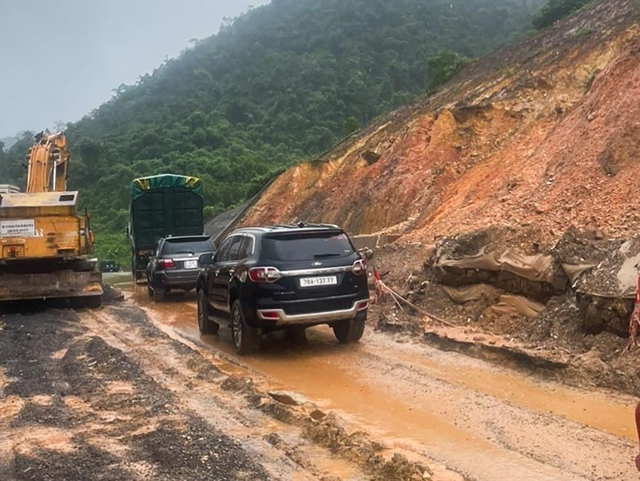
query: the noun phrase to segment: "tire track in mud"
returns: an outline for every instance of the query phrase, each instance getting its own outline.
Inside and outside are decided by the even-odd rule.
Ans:
[[[336,345],[331,335],[322,330],[311,330],[308,344],[290,350],[281,339],[267,340],[265,349],[253,358],[237,358],[233,353],[226,329],[221,330],[220,339],[200,336],[195,325],[193,306],[175,303],[171,306],[144,306],[153,322],[173,338],[190,345],[217,361],[222,370],[243,371],[255,379],[262,378],[265,385],[300,392],[324,409],[335,409],[354,426],[360,426],[388,445],[435,460],[465,474],[469,479],[488,480],[530,479],[535,480],[610,480],[633,479],[637,476],[633,464],[635,438],[632,413],[634,402],[630,397],[603,392],[587,392],[527,377],[463,356],[409,343],[398,344],[387,335],[368,332],[360,346],[349,349]]]
[[[203,419],[177,405],[175,395],[160,385],[119,349],[113,347],[81,323],[75,312],[50,310],[36,314],[4,316],[0,342],[0,361],[4,379],[0,393],[0,480],[25,481],[148,480],[202,479],[207,480],[266,480],[272,478],[235,439],[206,424]]]
[[[426,474],[433,480],[452,481],[463,479],[440,466],[435,466],[435,474],[426,467],[432,461],[426,458],[414,459],[422,463],[409,462],[396,451],[387,449],[364,434],[349,430],[345,422],[332,414],[319,411],[302,397],[288,394],[262,391],[245,371],[236,369],[235,375],[222,374],[216,363],[193,348],[171,338],[152,325],[141,310],[127,306],[82,314],[81,323],[93,332],[99,332],[106,341],[137,360],[147,374],[164,386],[191,410],[215,424],[216,428],[242,441],[242,445],[257,456],[257,460],[273,475],[283,479],[359,480],[370,479],[400,480],[423,479]],[[297,470],[290,468],[288,473],[281,473],[283,464],[293,465]]]
[[[110,343],[137,359],[148,374],[175,393],[186,406],[208,420],[212,420],[217,428],[243,440],[247,447],[258,455],[261,462],[269,465],[271,473],[274,477],[309,479],[320,477],[321,473],[313,468],[310,463],[302,464],[294,456],[271,448],[269,443],[262,441],[262,437],[283,429],[275,421],[271,423],[257,411],[244,409],[233,396],[225,396],[225,391],[220,388],[221,381],[226,377],[212,365],[184,346],[172,342],[155,331],[151,325],[146,325],[142,313],[131,309],[118,309],[114,312],[85,313],[81,321],[92,330],[98,332]],[[282,464],[289,465],[287,472],[282,472]],[[126,325],[129,329],[123,329],[123,319],[127,319]],[[350,467],[340,466],[343,470],[348,471]]]

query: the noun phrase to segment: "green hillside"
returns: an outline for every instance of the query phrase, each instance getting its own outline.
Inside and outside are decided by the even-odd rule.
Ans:
[[[446,79],[468,59],[477,58],[524,35],[531,27],[532,19],[542,6],[544,0],[274,0],[268,5],[255,9],[224,25],[218,34],[201,41],[131,85],[117,88],[112,99],[69,127],[67,132],[72,150],[71,187],[79,188],[93,215],[98,232],[122,232],[126,226],[129,184],[134,177],[166,172],[199,176],[204,180],[207,215],[212,215],[245,199],[275,173],[293,163],[319,154],[345,135],[386,112],[413,101]],[[19,175],[20,169],[15,165],[3,165],[1,171]],[[19,152],[22,143],[17,143],[9,152]]]

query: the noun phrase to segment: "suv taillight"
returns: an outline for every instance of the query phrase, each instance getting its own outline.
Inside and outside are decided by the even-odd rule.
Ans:
[[[280,272],[277,268],[271,267],[256,267],[249,269],[248,273],[250,281],[257,283],[267,282],[268,283],[272,283],[276,281],[281,278]]]
[[[174,269],[175,267],[175,263],[173,259],[159,259],[158,262],[158,269],[162,270],[167,269]]]
[[[361,275],[366,273],[367,269],[367,265],[366,260],[362,259],[358,259],[360,260],[355,261],[352,267],[352,273],[356,275]]]

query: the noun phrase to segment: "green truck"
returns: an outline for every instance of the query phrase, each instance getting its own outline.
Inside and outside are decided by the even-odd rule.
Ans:
[[[200,235],[204,233],[202,182],[199,178],[170,174],[134,179],[131,191],[130,221],[127,229],[132,251],[132,262],[131,266],[134,283],[145,277],[146,267],[159,239],[169,236],[177,236]]]

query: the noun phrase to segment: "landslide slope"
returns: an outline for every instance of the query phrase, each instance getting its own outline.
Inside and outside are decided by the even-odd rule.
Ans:
[[[551,240],[571,225],[601,230],[605,235],[630,235],[640,228],[640,3],[636,0],[604,0],[520,44],[499,51],[472,64],[441,91],[418,104],[386,116],[320,160],[299,165],[286,172],[270,187],[243,220],[244,224],[280,223],[297,220],[334,222],[357,234],[386,231],[405,235],[406,240],[432,241],[436,237],[493,225],[537,225],[541,228],[543,240]]]

